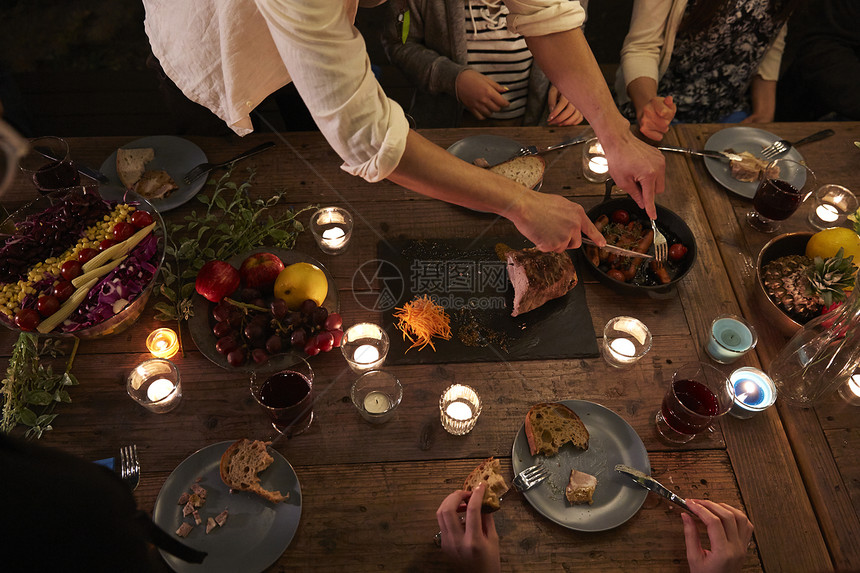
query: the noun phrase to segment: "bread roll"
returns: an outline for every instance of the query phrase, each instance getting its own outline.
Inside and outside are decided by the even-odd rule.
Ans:
[[[241,439],[229,446],[220,459],[220,472],[221,478],[231,489],[252,492],[273,503],[279,503],[289,498],[289,492],[285,496],[278,491],[268,491],[261,486],[258,474],[266,469],[274,460],[267,450],[268,443],[257,440]]]
[[[539,453],[549,456],[555,455],[563,444],[570,442],[576,447],[583,450],[588,450],[589,431],[575,412],[563,404],[559,403],[540,403],[532,407],[527,414],[525,422],[525,431],[531,454],[533,456]]]
[[[116,159],[116,169],[119,179],[126,188],[130,188],[135,185],[144,173],[146,164],[154,159],[154,148],[143,148],[123,149],[121,148],[117,150]]]
[[[500,507],[500,497],[508,491],[509,487],[506,483],[502,474],[499,460],[490,457],[473,470],[466,479],[464,485],[463,489],[467,491],[473,491],[481,482],[485,482],[487,485],[482,502],[482,512],[487,513],[497,511]]]

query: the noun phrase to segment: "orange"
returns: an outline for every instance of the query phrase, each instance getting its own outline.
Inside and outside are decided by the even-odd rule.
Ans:
[[[314,300],[318,305],[322,305],[328,293],[328,283],[324,272],[318,267],[310,263],[300,262],[285,267],[278,275],[274,284],[274,296],[279,299],[284,300],[291,310],[297,310],[303,301],[310,299]]]

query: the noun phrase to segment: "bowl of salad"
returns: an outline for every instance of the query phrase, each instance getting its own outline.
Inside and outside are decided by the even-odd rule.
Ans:
[[[53,336],[95,339],[122,332],[139,318],[153,289],[164,258],[164,222],[156,209],[144,198],[134,192],[112,187],[82,186],[56,192],[38,199],[15,212],[0,225],[0,322],[9,329]]]

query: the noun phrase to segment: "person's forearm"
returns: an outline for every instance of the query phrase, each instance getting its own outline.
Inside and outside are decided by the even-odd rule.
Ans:
[[[635,79],[627,85],[627,92],[635,108],[638,115],[641,111],[653,98],[657,97],[657,82],[652,78],[643,76]]]
[[[752,114],[756,117],[757,121],[764,122],[772,122],[775,116],[776,94],[776,90],[777,82],[763,79],[760,75],[754,75],[751,86],[751,94]]]

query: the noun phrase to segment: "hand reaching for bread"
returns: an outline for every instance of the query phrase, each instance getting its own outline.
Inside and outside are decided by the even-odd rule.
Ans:
[[[460,490],[453,492],[444,499],[437,510],[436,514],[441,533],[442,549],[452,561],[457,570],[479,573],[498,573],[501,569],[500,560],[499,539],[491,513],[482,513],[481,509],[487,484],[481,483],[471,492]],[[459,509],[467,499],[465,522],[460,521]]]

